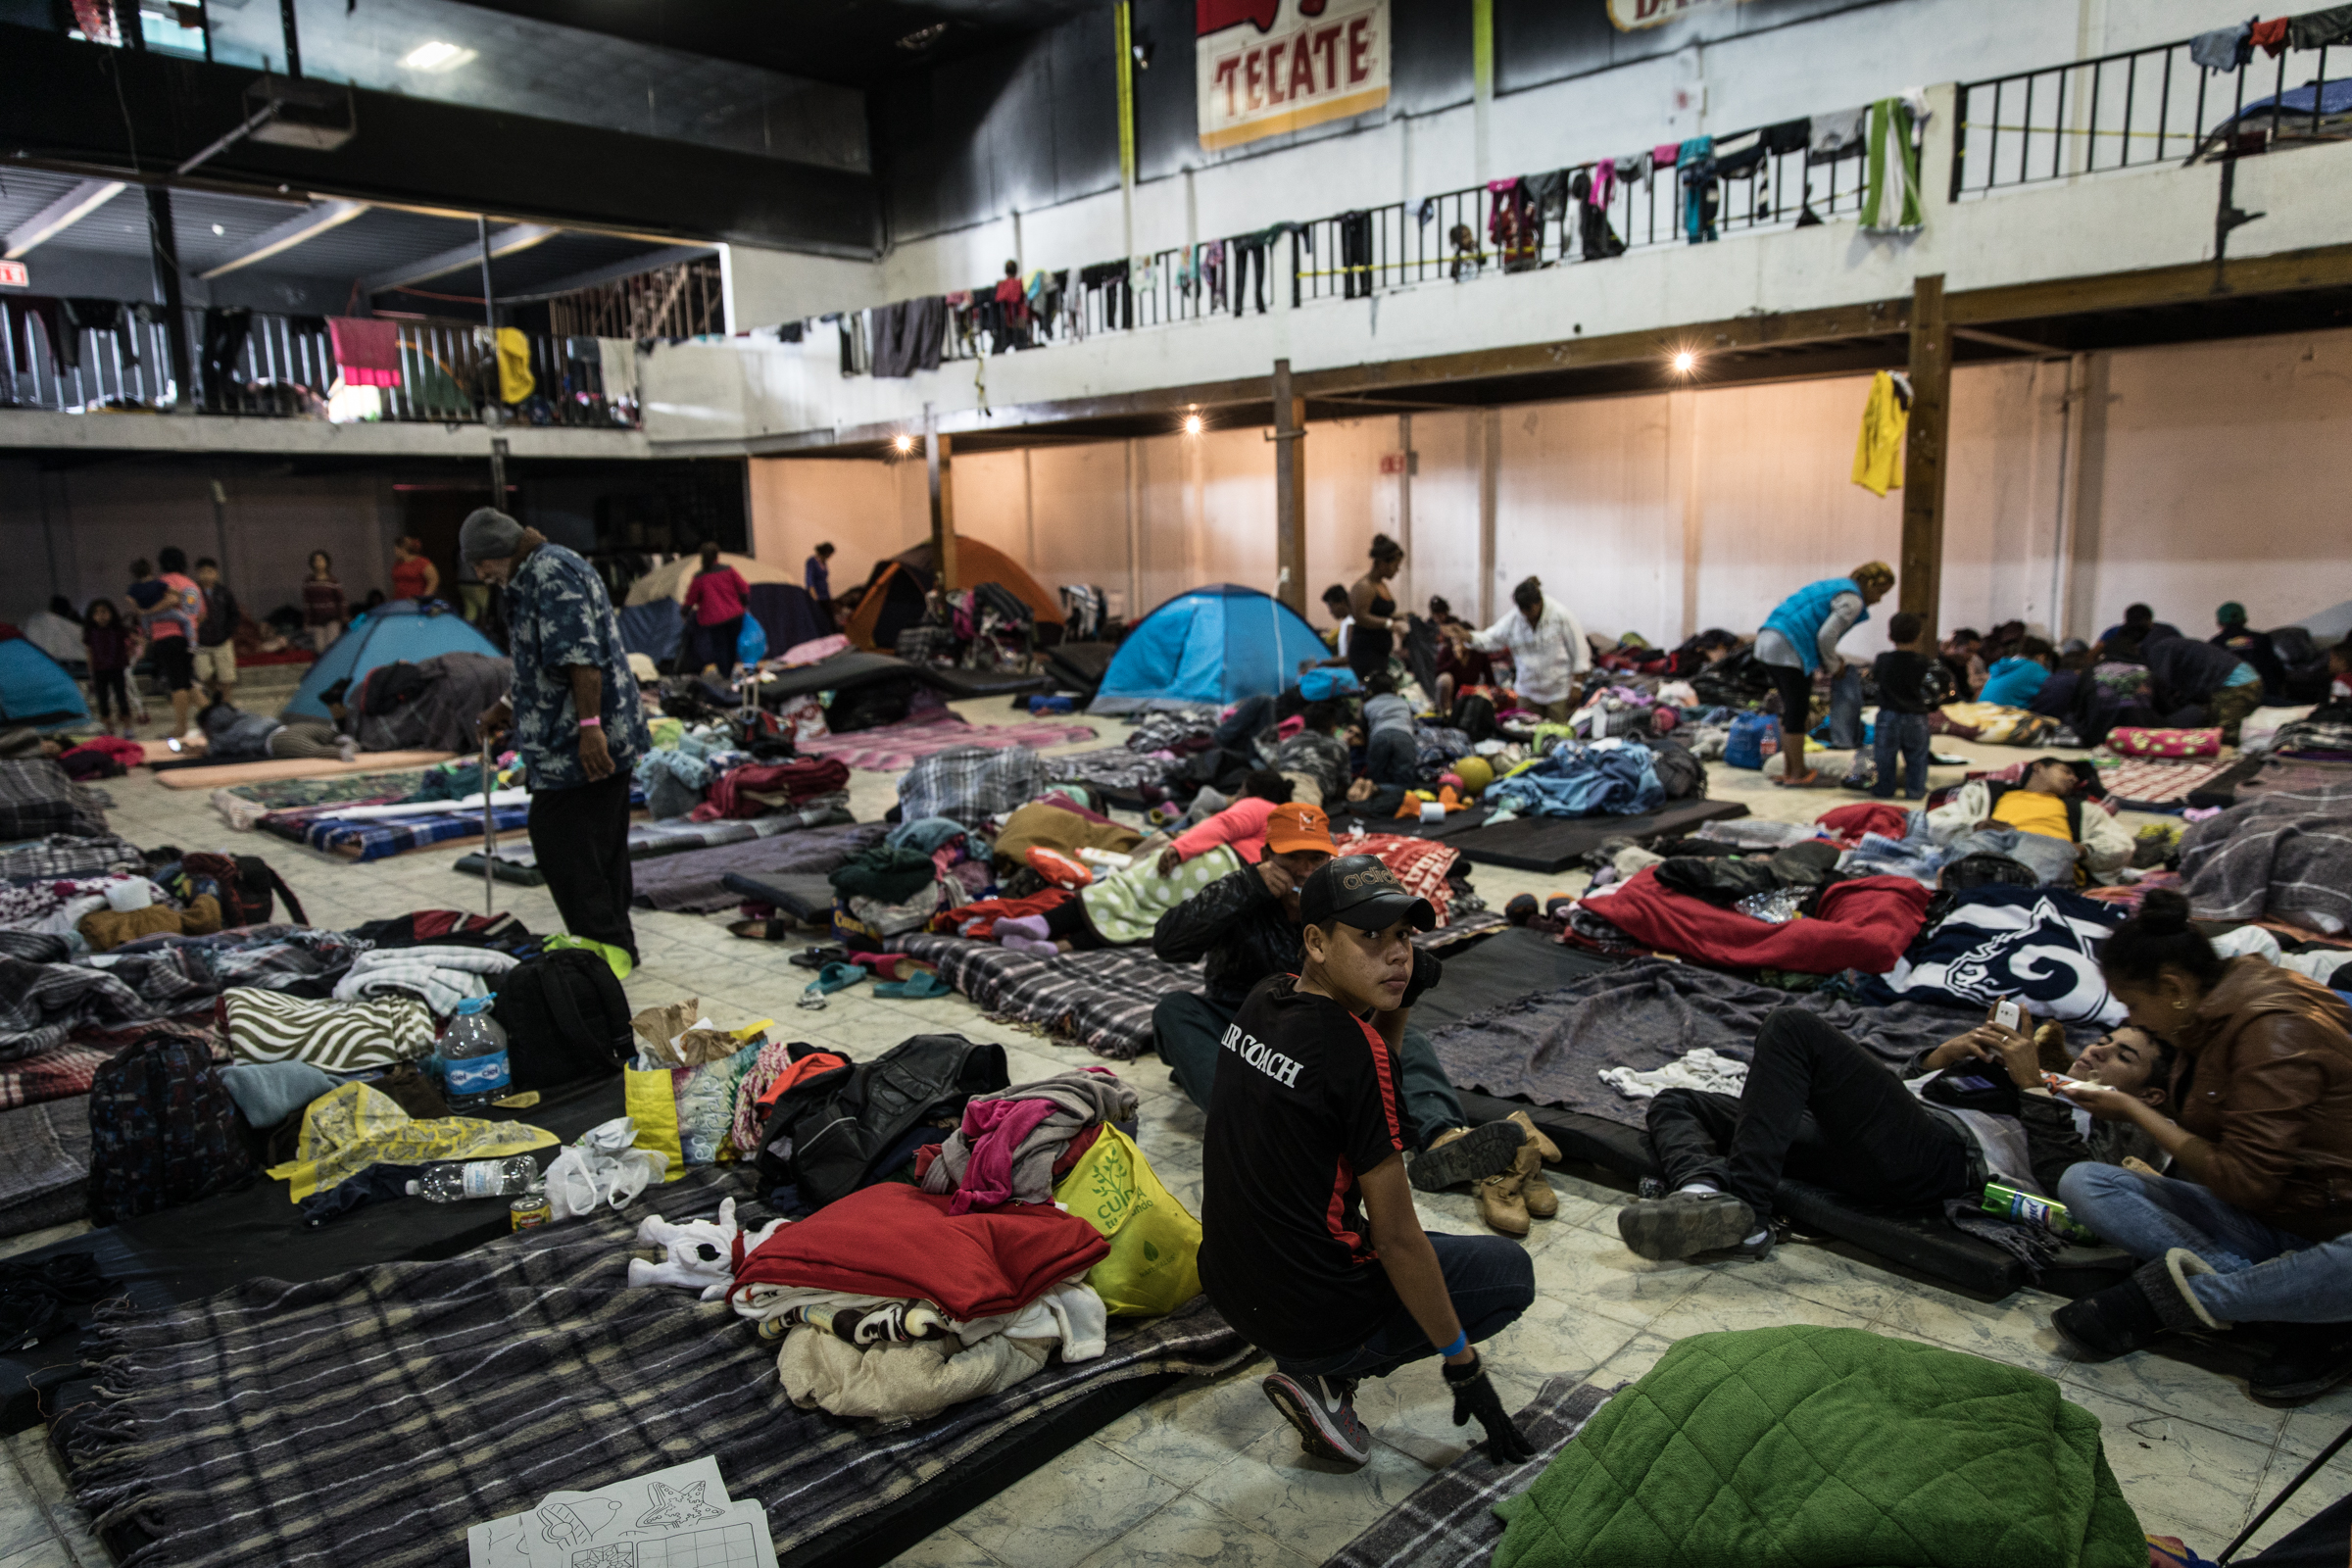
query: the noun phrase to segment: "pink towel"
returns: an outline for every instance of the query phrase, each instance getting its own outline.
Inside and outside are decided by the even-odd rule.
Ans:
[[[398,323],[390,319],[336,318],[328,319],[330,338],[345,385],[398,387],[403,383],[399,361]]]
[[[961,1129],[971,1149],[961,1183],[949,1207],[950,1215],[959,1215],[976,1208],[997,1209],[1011,1200],[1012,1163],[1021,1144],[1059,1106],[1053,1101],[1040,1099],[1011,1101],[980,1101],[966,1103]]]

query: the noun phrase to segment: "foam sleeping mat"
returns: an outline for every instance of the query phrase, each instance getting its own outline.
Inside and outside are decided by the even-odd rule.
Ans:
[[[2022,1262],[2004,1250],[1951,1228],[1935,1209],[1899,1209],[1861,1204],[1837,1193],[1800,1181],[1783,1180],[1780,1208],[1799,1231],[1840,1240],[1988,1300],[2003,1298],[2030,1282]],[[1586,1113],[1501,1099],[1471,1091],[1457,1091],[1465,1111],[1474,1122],[1500,1119],[1522,1109],[1560,1148],[1566,1160],[1599,1167],[1632,1183],[1663,1175],[1642,1129]],[[2126,1278],[2132,1264],[2116,1248],[2069,1248],[2043,1272],[2039,1287],[2070,1297],[2089,1294]]]
[[[1412,1025],[1428,1034],[1450,1026],[1467,1017],[1506,1004],[1532,992],[1555,989],[1616,965],[1621,961],[1563,945],[1546,932],[1527,927],[1507,927],[1454,952],[1442,953],[1443,975],[1439,984],[1420,998],[1412,1009]]]
[[[962,669],[955,666],[927,665],[913,669],[914,676],[955,701],[1051,690],[1055,683],[1049,675],[1010,671]]]
[[[228,763],[172,763],[156,765],[158,780],[164,787],[176,790],[213,789],[226,786],[281,779],[323,777],[430,766],[454,760],[457,753],[409,751],[384,753],[363,753],[350,764],[333,759],[318,760],[283,759]]]
[[[835,896],[828,877],[822,874],[727,872],[720,879],[723,886],[748,901],[764,902],[808,925],[829,920]]]
[[[1643,815],[1576,818],[1525,817],[1443,835],[1443,841],[1456,848],[1468,861],[1550,874],[1569,868],[1612,837],[1628,837],[1642,841],[1684,833],[1705,822],[1748,815],[1748,808],[1740,803],[1701,799]]]

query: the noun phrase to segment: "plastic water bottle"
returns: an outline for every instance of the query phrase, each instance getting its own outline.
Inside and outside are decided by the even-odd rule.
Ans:
[[[507,1035],[490,1011],[492,999],[485,997],[463,1000],[439,1044],[439,1054],[445,1062],[448,1101],[455,1111],[468,1111],[507,1094],[512,1086]]]
[[[2037,1196],[1996,1183],[1987,1183],[1980,1205],[1984,1211],[2008,1218],[2030,1226],[2038,1226],[2071,1241],[2095,1244],[2098,1239],[2071,1216],[2065,1204],[2057,1200]]]
[[[537,1161],[527,1154],[461,1162],[445,1160],[424,1165],[420,1179],[407,1182],[407,1193],[439,1203],[485,1198],[510,1198],[524,1194],[541,1178]]]

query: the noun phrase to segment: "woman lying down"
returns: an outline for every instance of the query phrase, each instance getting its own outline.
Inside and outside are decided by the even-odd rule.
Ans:
[[[2032,1018],[2020,1009],[2015,1028],[1999,1022],[1997,1006],[1984,1024],[1918,1054],[1898,1072],[1811,1012],[1781,1006],[1766,1019],[1740,1096],[1669,1088],[1648,1103],[1647,1132],[1665,1175],[1666,1196],[1622,1208],[1618,1228],[1630,1250],[1660,1261],[1717,1250],[1761,1259],[1775,1242],[1770,1218],[1784,1174],[1873,1204],[1924,1205],[1979,1194],[1989,1177],[2042,1195],[2055,1192],[2061,1172],[2082,1161],[2163,1163],[2162,1150],[2131,1121],[2096,1120],[2050,1090],[2044,1073],[2065,1060],[2062,1031],[2047,1028],[2039,1048]],[[2172,1045],[2128,1025],[2093,1043],[2063,1067],[2064,1076],[2164,1105],[2175,1056]]]

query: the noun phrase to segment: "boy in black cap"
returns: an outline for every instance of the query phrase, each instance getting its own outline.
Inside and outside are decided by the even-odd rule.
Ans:
[[[1369,1458],[1370,1435],[1351,1406],[1355,1384],[1429,1355],[1442,1355],[1458,1426],[1477,1416],[1495,1463],[1521,1462],[1534,1452],[1502,1407],[1471,1341],[1487,1339],[1516,1319],[1534,1300],[1533,1266],[1524,1250],[1501,1238],[1430,1235],[1421,1230],[1407,1178],[1395,1055],[1406,1007],[1437,978],[1438,961],[1412,947],[1409,931],[1435,925],[1431,904],[1405,890],[1378,858],[1358,854],[1317,867],[1300,889],[1303,957],[1298,975],[1275,974],[1253,987],[1222,1040],[1230,1058],[1215,1076],[1204,1135],[1200,1273],[1206,1293],[1231,1325],[1276,1359],[1263,1387],[1311,1453],[1354,1466]]]

